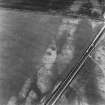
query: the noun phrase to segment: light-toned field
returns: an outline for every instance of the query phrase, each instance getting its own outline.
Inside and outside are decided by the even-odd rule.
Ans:
[[[6,102],[9,98],[10,96],[15,95],[19,92],[24,82],[36,69],[35,67],[36,65],[39,61],[41,57],[44,53],[49,44],[56,34],[58,25],[59,25],[61,20],[57,17],[52,17],[47,15],[45,16],[38,14],[34,12],[19,11],[13,10],[8,10],[0,9],[0,105],[1,105]]]
[[[72,24],[73,20],[59,16],[52,16],[47,14],[43,14],[39,13],[26,11],[8,10],[1,9],[0,12],[0,105],[8,104],[7,103],[7,102],[11,96],[16,96],[19,92],[24,83],[25,80],[33,74],[33,72],[37,72],[36,65],[38,65],[39,62],[40,64],[40,60],[44,54],[48,46],[51,42],[57,35],[60,28],[58,27],[64,27],[60,29],[63,30],[63,28],[65,28],[69,30],[69,20]],[[94,23],[93,24],[93,30],[91,30],[90,24],[87,23],[87,19],[84,19],[78,27],[79,27],[75,34],[74,39],[74,45],[76,49],[74,56],[75,56],[74,59],[71,64],[73,66],[77,61],[86,49],[86,48],[92,40],[93,38],[99,30],[101,26],[101,25],[97,23],[96,27]],[[91,83],[90,81],[96,77],[93,70],[91,69],[95,69],[96,65],[94,62],[94,59],[90,60],[89,58],[83,69],[84,71],[86,68],[86,74],[85,71],[81,73],[80,78],[79,77],[80,84],[72,84],[74,89],[78,89],[81,93],[83,91],[82,88],[80,90],[81,84],[86,84],[85,85],[85,91],[87,88],[87,92],[85,92],[87,98],[90,98],[89,102],[92,103],[92,102],[98,100],[92,97],[97,97],[94,90],[92,94],[93,89],[91,88],[96,89],[94,81],[94,79]],[[62,21],[63,19],[68,21],[67,25],[66,27]],[[86,79],[88,81],[83,81]],[[101,71],[100,69],[99,67],[99,71]],[[88,73],[88,69],[90,70]],[[82,74],[83,77],[81,77]]]

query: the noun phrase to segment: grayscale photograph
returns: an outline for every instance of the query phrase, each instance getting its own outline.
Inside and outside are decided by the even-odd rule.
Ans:
[[[105,105],[105,0],[0,0],[0,105]]]

